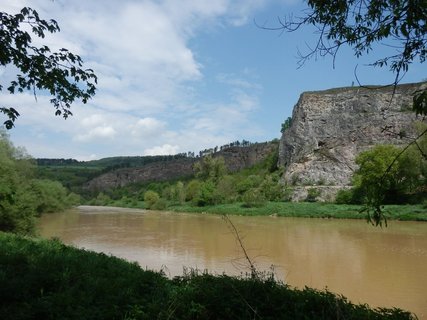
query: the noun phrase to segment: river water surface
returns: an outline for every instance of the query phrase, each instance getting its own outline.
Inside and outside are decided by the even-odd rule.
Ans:
[[[381,229],[370,226],[365,221],[292,218],[230,216],[231,220],[238,230],[249,255],[259,270],[270,270],[271,266],[278,278],[293,286],[301,288],[307,286],[322,289],[326,287],[331,291],[345,296],[355,303],[367,303],[374,307],[398,307],[415,312],[420,319],[427,319],[427,223],[413,222],[390,222],[388,227]],[[67,212],[42,216],[39,222],[39,234],[46,238],[57,237],[67,244],[113,255],[132,261],[136,261],[144,268],[162,270],[169,276],[181,275],[184,267],[206,269],[213,273],[239,274],[249,271],[247,263],[230,227],[220,216],[204,214],[187,214],[113,208],[83,206]]]

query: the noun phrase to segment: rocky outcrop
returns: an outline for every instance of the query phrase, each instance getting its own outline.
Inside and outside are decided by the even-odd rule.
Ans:
[[[345,186],[351,184],[351,176],[356,168],[355,159],[360,152],[368,149],[377,144],[405,145],[415,134],[415,129],[413,125],[416,117],[412,110],[412,99],[415,91],[426,87],[426,83],[400,85],[396,87],[377,88],[373,87],[365,88],[355,87],[303,93],[293,111],[291,126],[281,136],[279,151],[279,164],[285,167],[284,182],[294,186],[320,185],[333,186]]]
[[[227,167],[230,172],[235,172],[245,168],[249,168],[262,161],[265,160],[268,155],[277,150],[278,147],[277,142],[266,142],[264,143],[256,143],[251,145],[247,147],[233,147],[227,148],[221,151],[214,154],[214,158],[215,157],[219,156],[224,158],[225,163]]]
[[[193,173],[193,166],[196,160],[192,158],[184,158],[180,159],[167,161],[154,162],[138,168],[126,168],[114,170],[101,175],[93,179],[87,183],[86,188],[92,191],[99,191],[121,187],[134,183],[154,181],[163,181],[177,179],[192,175]]]
[[[135,168],[126,168],[114,170],[101,175],[93,179],[87,183],[86,188],[93,191],[100,191],[125,186],[129,184],[154,181],[163,181],[180,179],[194,175],[193,168],[195,162],[200,161],[200,158],[180,158],[182,159],[151,163],[141,167]],[[278,148],[277,143],[271,142],[265,143],[256,143],[249,146],[241,147],[229,147],[213,154],[213,157],[223,157],[226,165],[230,172],[235,172],[242,169],[250,167],[264,160],[270,154]]]

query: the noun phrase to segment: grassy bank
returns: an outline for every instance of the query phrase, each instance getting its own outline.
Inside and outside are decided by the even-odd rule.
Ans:
[[[268,202],[259,207],[246,208],[242,203],[223,204],[199,207],[189,204],[180,205],[178,204],[170,204],[166,206],[165,210],[177,212],[200,213],[222,214],[250,216],[267,216],[272,215],[276,216],[289,217],[320,218],[353,219],[366,219],[366,213],[360,213],[361,205],[351,205],[324,203],[317,203],[301,202],[297,203],[289,202]],[[385,210],[387,219],[393,220],[410,221],[427,221],[427,207],[424,205],[386,205]],[[143,201],[136,205],[127,207],[140,208],[144,208]]]
[[[297,290],[275,281],[271,277],[239,278],[224,276],[200,275],[190,274],[170,280],[159,273],[142,270],[138,265],[115,258],[66,246],[58,241],[37,240],[0,232],[0,319],[184,319],[356,319],[415,319],[410,313],[395,309],[371,309],[364,305],[354,305],[342,297],[329,292],[311,289]]]

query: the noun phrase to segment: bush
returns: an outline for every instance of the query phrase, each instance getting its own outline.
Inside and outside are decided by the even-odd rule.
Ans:
[[[249,176],[244,179],[244,180],[239,182],[236,187],[238,192],[241,194],[243,194],[247,191],[251,189],[258,188],[261,184],[263,180],[263,178],[259,175],[249,175]]]
[[[196,180],[191,180],[187,185],[185,189],[185,200],[188,201],[193,201],[196,197],[200,190],[201,185],[200,181]]]
[[[335,199],[335,203],[340,204],[352,204],[353,202],[353,190],[351,189],[342,189],[338,191],[338,192]]]
[[[340,204],[363,204],[365,201],[366,197],[366,193],[362,188],[358,187],[354,187],[350,189],[343,189],[339,190],[337,194],[335,199],[335,203]]]
[[[251,189],[245,192],[245,193],[242,198],[243,204],[243,206],[248,208],[253,207],[259,207],[263,206],[266,202],[265,196],[264,195],[262,191],[258,188],[254,189]]]
[[[202,206],[211,205],[215,204],[215,185],[212,181],[208,180],[202,184],[201,185],[196,196],[193,200],[197,205],[198,206]]]
[[[315,202],[317,201],[317,197],[320,195],[320,191],[316,188],[309,188],[308,191],[308,193],[305,201],[310,202]]]
[[[260,186],[265,198],[270,201],[279,201],[283,200],[284,196],[284,190],[283,192],[284,187],[283,185],[279,183],[279,177],[270,174],[266,176]]]
[[[162,210],[166,209],[167,205],[166,201],[165,200],[160,198],[161,199],[159,199],[152,205],[151,209],[156,210]]]
[[[160,197],[158,193],[154,191],[148,190],[150,191],[145,192],[144,197],[144,204],[146,209],[153,209],[154,205],[159,201]]]

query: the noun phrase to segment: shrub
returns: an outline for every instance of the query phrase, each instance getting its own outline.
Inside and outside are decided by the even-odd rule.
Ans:
[[[262,191],[258,188],[254,188],[245,192],[242,199],[243,201],[243,206],[248,208],[253,207],[259,207],[263,206],[266,202],[265,196],[264,195]]]
[[[260,188],[262,191],[266,200],[273,201],[279,201],[283,200],[284,192],[283,190],[284,186],[280,184],[277,177],[270,174],[266,176],[260,186]]]
[[[200,181],[196,180],[191,180],[187,185],[185,189],[185,200],[187,201],[191,201],[196,198],[196,197],[200,190],[201,185]]]
[[[216,190],[215,185],[212,181],[208,180],[202,184],[201,185],[196,196],[193,200],[197,205],[198,206],[202,206],[211,205],[215,204],[215,192]]]
[[[163,199],[161,198],[157,200],[151,207],[151,209],[156,210],[162,210],[166,209],[167,205],[166,201]]]
[[[242,181],[240,181],[237,185],[237,190],[240,194],[244,194],[246,192],[251,189],[258,188],[262,182],[263,180],[263,178],[259,175],[250,175]]]
[[[316,188],[309,188],[308,191],[308,193],[305,201],[310,202],[316,202],[317,198],[320,194],[320,191]]]
[[[159,201],[160,197],[158,193],[154,191],[148,190],[150,191],[145,192],[144,196],[144,200],[145,208],[148,209],[154,209],[153,206]]]
[[[353,202],[353,190],[351,189],[342,189],[340,190],[339,190],[336,196],[335,201],[338,204],[352,204]]]

